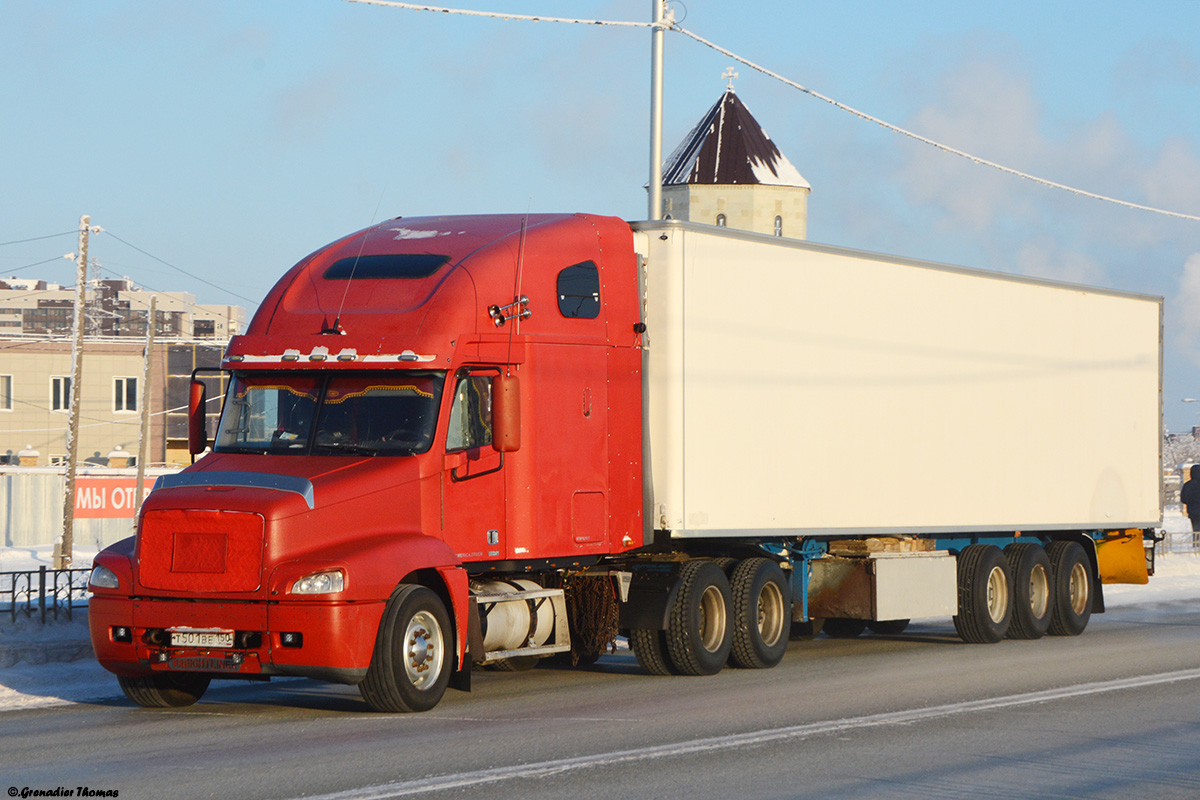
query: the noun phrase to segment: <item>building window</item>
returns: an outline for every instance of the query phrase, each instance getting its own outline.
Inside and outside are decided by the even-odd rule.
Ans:
[[[782,221],[782,216],[776,216],[774,222],[774,235],[780,237],[781,237],[783,232]]]
[[[138,379],[133,377],[116,377],[114,381],[114,411],[121,412],[136,412],[138,408]]]
[[[52,411],[61,412],[67,412],[70,402],[72,382],[70,376],[51,376],[51,390],[50,405]]]
[[[13,411],[12,381],[13,379],[11,375],[0,375],[0,411]]]
[[[716,225],[720,227],[726,227],[726,214],[718,214],[716,218]]]

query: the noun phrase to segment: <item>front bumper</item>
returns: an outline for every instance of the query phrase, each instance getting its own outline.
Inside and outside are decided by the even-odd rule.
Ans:
[[[200,672],[226,678],[253,678],[276,675],[308,677],[340,683],[356,684],[366,675],[385,603],[381,602],[328,603],[316,602],[285,603],[202,601],[94,596],[89,602],[89,629],[94,650],[100,665],[115,674],[132,677],[149,675],[162,671]],[[217,628],[236,631],[234,648],[172,647],[164,631],[175,628]]]

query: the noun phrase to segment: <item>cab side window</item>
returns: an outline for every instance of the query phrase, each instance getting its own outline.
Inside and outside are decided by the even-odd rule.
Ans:
[[[492,441],[491,387],[492,379],[491,375],[467,374],[458,378],[450,413],[446,447],[448,451],[477,448],[490,445]]]
[[[564,268],[559,274],[557,280],[557,294],[560,313],[565,317],[591,319],[598,318],[600,311],[600,286],[597,266],[594,262],[587,261]]]

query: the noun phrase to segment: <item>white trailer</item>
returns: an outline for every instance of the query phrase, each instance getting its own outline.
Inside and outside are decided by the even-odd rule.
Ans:
[[[635,248],[645,259],[649,359],[646,377],[654,526],[676,538],[829,534],[844,537],[908,534],[1125,529],[1157,526],[1161,519],[1161,299],[858,251],[713,227],[667,221],[635,224]]]

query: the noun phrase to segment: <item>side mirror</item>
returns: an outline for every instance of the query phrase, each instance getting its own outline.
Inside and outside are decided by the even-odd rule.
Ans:
[[[519,379],[515,376],[500,375],[492,380],[492,404],[493,448],[500,453],[518,451],[521,443],[521,420]]]
[[[200,380],[192,379],[190,386],[188,413],[188,431],[189,451],[192,456],[203,452],[208,446],[206,426],[207,389],[205,384]]]

